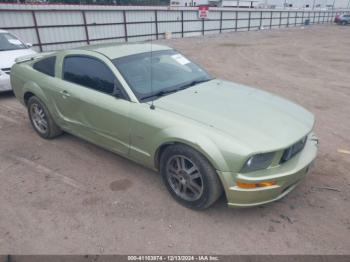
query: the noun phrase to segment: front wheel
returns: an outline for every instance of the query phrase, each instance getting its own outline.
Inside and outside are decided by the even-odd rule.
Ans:
[[[161,156],[160,163],[160,169],[163,180],[168,190],[175,200],[186,207],[194,209],[204,209],[210,206],[219,198],[222,193],[222,188],[221,183],[215,170],[210,164],[204,156],[195,150],[185,145],[173,145],[168,147],[167,147]]]
[[[347,21],[343,21],[342,20],[341,25],[343,25],[343,26],[347,24]]]
[[[43,138],[47,139],[51,139],[61,134],[63,132],[62,131],[57,125],[54,121],[45,105],[40,99],[35,96],[31,96],[33,97],[30,97],[27,104],[28,106],[28,112],[31,123],[35,131]]]

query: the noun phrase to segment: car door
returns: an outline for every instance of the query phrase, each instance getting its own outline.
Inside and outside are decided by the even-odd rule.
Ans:
[[[130,102],[126,94],[112,70],[103,60],[93,56],[73,54],[61,57],[61,62],[58,67],[61,72],[61,77],[55,81],[55,86],[52,88],[54,97],[53,102],[64,129],[71,133],[115,152],[122,154],[127,154],[129,149],[129,116]]]

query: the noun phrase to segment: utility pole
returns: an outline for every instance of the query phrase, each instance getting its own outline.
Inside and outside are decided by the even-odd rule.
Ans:
[[[335,4],[335,0],[333,2],[332,10],[333,8],[334,10]]]
[[[315,4],[315,0],[313,0],[312,10],[314,10]]]
[[[350,0],[348,2],[347,9],[349,9],[350,5]]]

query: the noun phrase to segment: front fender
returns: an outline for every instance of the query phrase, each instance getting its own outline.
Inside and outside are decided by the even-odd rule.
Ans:
[[[181,143],[189,146],[193,148],[205,156],[212,165],[216,170],[228,170],[229,168],[222,153],[213,140],[209,137],[201,133],[197,130],[188,130],[188,128],[175,127],[172,127],[161,130],[153,136],[151,143],[152,147],[150,151],[151,153],[151,159],[156,160],[158,150],[164,145],[168,144],[177,143]]]

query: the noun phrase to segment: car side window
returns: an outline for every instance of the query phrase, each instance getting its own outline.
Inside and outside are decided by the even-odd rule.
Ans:
[[[75,83],[98,91],[109,94],[113,94],[115,90],[114,91],[114,87],[117,83],[117,85],[120,90],[120,85],[112,71],[108,68],[106,64],[99,60],[91,57],[83,56],[69,56],[64,59],[63,72],[63,79],[67,81]]]
[[[34,62],[33,68],[38,71],[47,75],[54,77],[55,75],[55,67],[56,57],[54,56],[46,58],[45,58],[35,63]]]

